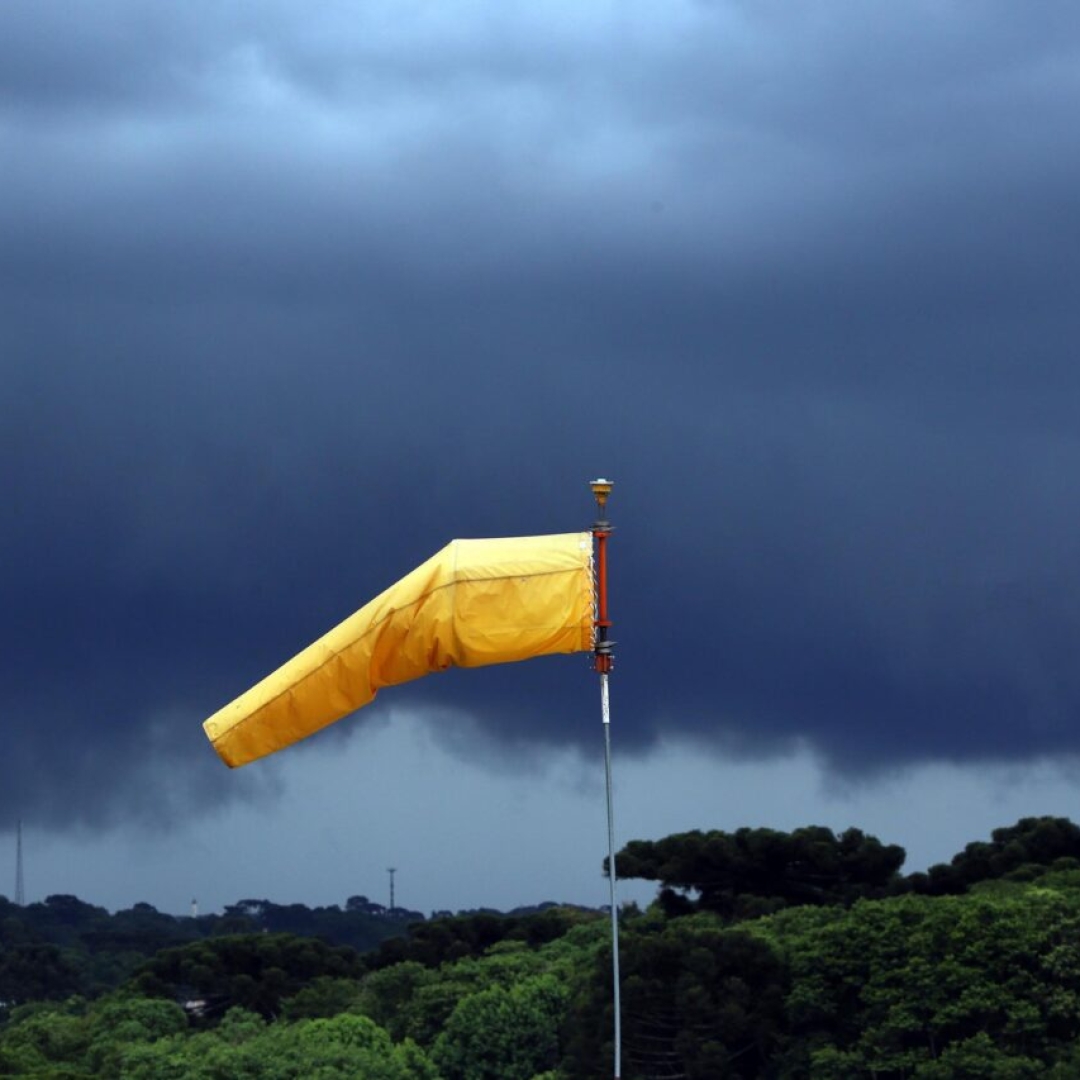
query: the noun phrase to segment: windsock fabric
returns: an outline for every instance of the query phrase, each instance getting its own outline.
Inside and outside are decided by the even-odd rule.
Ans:
[[[542,655],[590,650],[593,646],[594,613],[591,534],[585,532],[544,536],[454,541],[205,722],[203,726],[217,753],[231,767],[240,766],[293,744],[372,701],[378,690],[453,666],[472,667],[516,661]]]

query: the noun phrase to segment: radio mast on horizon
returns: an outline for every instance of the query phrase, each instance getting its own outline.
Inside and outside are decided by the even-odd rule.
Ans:
[[[22,834],[22,821],[18,818],[16,834],[16,876],[14,902],[17,906],[25,906],[25,891]]]
[[[388,869],[390,888],[390,907],[389,909],[392,913],[395,909],[394,877],[397,867],[389,867]]]

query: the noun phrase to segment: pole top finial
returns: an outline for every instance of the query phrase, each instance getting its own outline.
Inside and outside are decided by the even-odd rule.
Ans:
[[[605,509],[607,500],[613,487],[613,481],[603,478],[598,478],[589,482],[602,517]]]

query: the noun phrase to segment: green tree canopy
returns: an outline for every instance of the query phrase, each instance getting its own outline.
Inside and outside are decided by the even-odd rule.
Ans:
[[[622,1012],[624,1075],[628,1080],[664,1076],[681,1076],[693,1080],[731,1080],[765,1076],[784,1032],[784,967],[777,951],[766,941],[739,930],[722,927],[712,915],[704,914],[670,921],[653,915],[628,925],[621,936]],[[610,948],[599,949],[593,962],[590,981],[580,986],[568,1024],[567,1053],[564,1067],[574,1078],[599,1077],[609,1068],[613,1053]]]
[[[970,843],[947,864],[936,864],[925,874],[913,874],[909,882],[915,891],[939,895],[962,893],[979,882],[1012,876],[1025,869],[1032,871],[1068,864],[1075,865],[1074,860],[1080,860],[1080,828],[1067,818],[1044,816],[1021,818],[1015,825],[996,829],[992,832],[990,841],[975,841]]]
[[[661,899],[672,915],[696,909],[716,912],[728,918],[748,918],[794,904],[849,904],[857,899],[883,896],[897,884],[906,852],[897,845],[886,845],[854,828],[838,836],[826,827],[810,826],[788,833],[770,829],[742,828],[733,833],[717,831],[675,834],[657,841],[632,841],[615,856],[619,876],[657,881],[666,889]]]
[[[358,954],[346,946],[330,946],[319,940],[300,938],[285,934],[262,934],[207,939],[182,947],[164,950],[142,967],[133,980],[133,987],[148,995],[190,1002],[194,1014],[218,1018],[229,1008],[237,1005],[269,1018],[280,1014],[283,999],[292,997],[317,978],[358,979],[364,969]]]

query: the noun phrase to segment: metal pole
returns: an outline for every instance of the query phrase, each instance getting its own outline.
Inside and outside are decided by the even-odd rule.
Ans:
[[[604,733],[606,792],[609,860],[609,878],[612,948],[613,1003],[614,1009],[614,1079],[619,1080],[621,1073],[621,1026],[618,917],[616,894],[616,874],[610,729],[610,709],[608,679],[607,673],[600,673],[602,716]]]
[[[616,894],[617,874],[616,870],[610,730],[610,706],[608,677],[613,668],[613,643],[609,638],[610,622],[607,609],[607,541],[612,529],[605,516],[607,499],[613,486],[611,481],[600,478],[590,484],[597,502],[599,517],[593,528],[596,547],[597,604],[595,621],[594,668],[600,676],[602,716],[604,734],[606,799],[609,855],[608,859],[612,948],[613,1004],[614,1014],[614,1079],[621,1080],[621,1014],[617,901]]]

